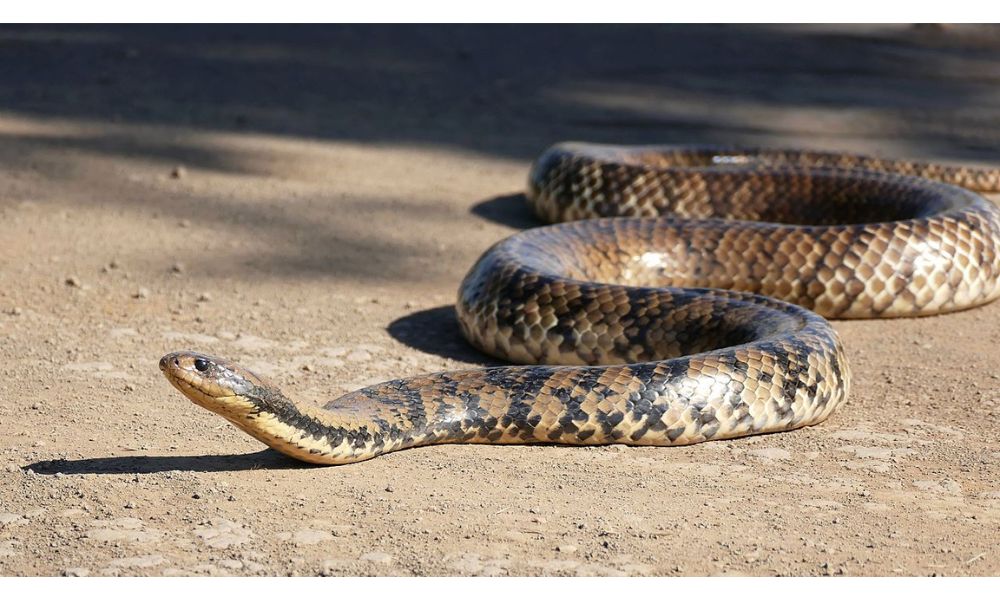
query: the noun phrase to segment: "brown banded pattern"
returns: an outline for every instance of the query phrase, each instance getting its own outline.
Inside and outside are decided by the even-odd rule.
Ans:
[[[291,401],[271,384],[235,364],[192,352],[169,353],[159,364],[170,381],[196,403],[218,413],[273,448],[310,463],[351,463],[403,448],[442,443],[520,443],[677,445],[792,429],[821,422],[848,397],[850,373],[839,338],[824,317],[865,318],[931,315],[973,307],[1000,296],[1000,209],[973,191],[1000,191],[1000,171],[828,153],[769,150],[602,146],[572,143],[553,146],[536,161],[529,176],[528,202],[542,219],[567,222],[522,232],[494,245],[475,264],[461,284],[456,307],[462,331],[474,346],[496,357],[526,365],[453,371],[393,380],[346,394],[321,407]]]

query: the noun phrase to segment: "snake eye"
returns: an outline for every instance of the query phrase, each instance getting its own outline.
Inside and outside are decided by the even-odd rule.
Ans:
[[[200,359],[195,359],[194,364],[196,370],[200,372],[204,372],[208,370],[209,366],[209,362],[199,358]]]

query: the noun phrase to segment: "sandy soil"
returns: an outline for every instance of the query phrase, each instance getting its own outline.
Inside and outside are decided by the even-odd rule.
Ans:
[[[277,455],[177,394],[157,371],[158,357],[171,350],[194,349],[237,359],[279,381],[289,395],[318,401],[386,378],[491,362],[466,346],[453,322],[452,298],[465,271],[489,244],[534,223],[519,197],[531,158],[550,143],[569,138],[616,142],[721,142],[794,145],[975,162],[997,162],[1000,143],[1000,36],[991,28],[477,28],[362,29],[0,28],[0,470],[0,575],[211,574],[511,574],[1000,575],[1000,358],[1000,303],[959,314],[914,320],[838,322],[856,376],[851,402],[824,425],[795,432],[677,449],[447,446],[407,451],[342,468],[307,468]]]

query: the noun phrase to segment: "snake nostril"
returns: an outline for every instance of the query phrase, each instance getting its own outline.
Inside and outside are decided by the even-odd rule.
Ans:
[[[179,359],[175,357],[173,360],[173,365],[178,368],[180,367]]]

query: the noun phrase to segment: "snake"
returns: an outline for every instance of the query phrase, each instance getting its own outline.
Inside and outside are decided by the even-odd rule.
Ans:
[[[822,422],[848,399],[852,376],[842,341],[827,319],[915,317],[941,314],[986,304],[1000,295],[1000,210],[980,193],[1000,191],[1000,169],[897,160],[843,153],[780,149],[688,146],[619,146],[564,141],[547,149],[530,166],[526,198],[537,217],[552,224],[522,231],[492,245],[462,280],[455,307],[462,334],[479,351],[513,364],[439,372],[396,379],[349,392],[322,405],[290,399],[274,383],[229,360],[189,351],[167,353],[158,363],[169,382],[194,403],[216,413],[275,450],[310,464],[355,463],[401,449],[449,443],[673,446],[792,430]]]

